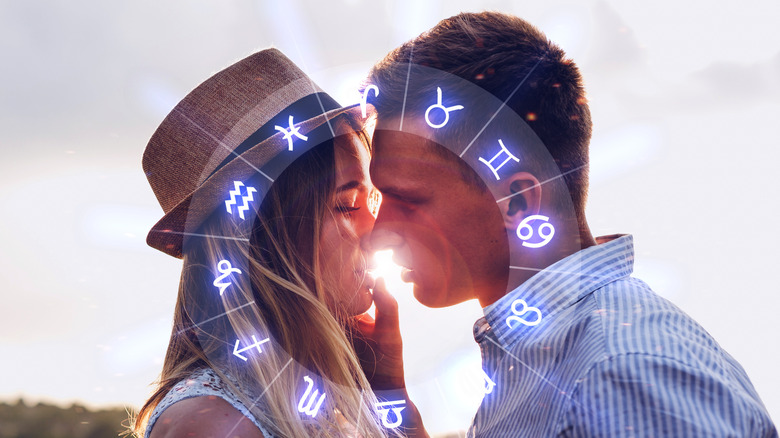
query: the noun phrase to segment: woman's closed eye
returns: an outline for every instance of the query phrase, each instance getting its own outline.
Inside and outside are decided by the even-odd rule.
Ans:
[[[346,205],[337,205],[335,208],[337,212],[344,214],[348,216],[352,214],[354,212],[360,210],[360,207],[356,206]]]

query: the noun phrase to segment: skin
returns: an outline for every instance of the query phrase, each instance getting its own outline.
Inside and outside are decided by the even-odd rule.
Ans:
[[[336,192],[330,206],[330,214],[325,214],[319,244],[321,270],[328,281],[334,284],[338,295],[331,298],[350,315],[358,315],[364,313],[371,306],[372,300],[370,288],[373,288],[373,280],[366,273],[368,254],[360,245],[360,240],[370,233],[375,220],[369,200],[374,188],[369,175],[370,157],[366,148],[357,135],[352,134],[339,138],[335,142],[335,158]]]
[[[478,299],[482,307],[490,305],[543,269],[555,262],[595,243],[584,219],[579,224],[571,212],[558,213],[549,191],[532,173],[520,172],[504,175],[499,182],[487,178],[490,191],[482,191],[465,182],[457,166],[433,150],[442,147],[422,137],[393,129],[381,128],[400,126],[397,118],[379,119],[373,139],[374,154],[370,167],[371,179],[384,198],[368,243],[374,250],[393,249],[395,262],[406,268],[403,280],[413,282],[415,299],[428,307],[446,307],[474,298]],[[555,228],[555,238],[543,248],[524,248],[515,231],[525,218],[540,213],[547,215]],[[511,195],[522,197],[525,208],[509,210],[509,200],[497,201]],[[411,132],[423,132],[430,129],[421,122],[412,122]],[[551,184],[564,184],[559,179]]]
[[[498,290],[505,291],[508,275],[509,252],[504,225],[494,198],[489,192],[482,192],[464,183],[456,166],[431,150],[435,145],[417,136],[404,132],[376,129],[373,140],[374,150],[370,171],[372,180],[384,198],[369,242],[374,249],[394,249],[394,262],[406,268],[404,280],[413,282],[415,299],[430,307],[446,307]]]
[[[210,437],[219,438],[230,437],[253,438],[264,438],[262,432],[247,418],[223,399],[217,397],[203,396],[186,399],[178,402],[165,410],[155,424],[149,438],[169,438],[190,437],[205,438]]]
[[[556,204],[537,177],[527,171],[504,175],[500,181],[489,182],[489,191],[482,191],[466,183],[457,167],[433,150],[437,145],[419,136],[382,127],[400,126],[398,118],[379,119],[373,138],[373,155],[370,167],[371,180],[382,194],[382,202],[371,234],[364,244],[374,250],[393,249],[395,263],[407,268],[403,275],[405,281],[414,283],[414,295],[419,302],[430,307],[446,307],[477,297],[482,307],[490,305],[543,269],[561,259],[595,243],[585,220],[578,221],[568,212],[562,215],[552,206]],[[373,355],[361,358],[362,365],[375,390],[400,387],[401,397],[408,399],[405,388],[397,303],[385,298],[384,283],[380,280],[374,292],[377,313],[376,322],[362,317],[360,327]],[[529,250],[523,247],[515,232],[523,219],[541,212],[548,216],[556,229],[556,238],[543,248]],[[415,408],[412,430],[415,436],[428,436]],[[510,201],[520,199],[521,208],[510,208]],[[418,124],[409,131],[420,132],[427,128]]]
[[[374,286],[373,280],[365,272],[368,253],[360,246],[360,240],[370,234],[375,218],[369,200],[374,188],[369,175],[370,158],[366,146],[356,134],[350,134],[336,139],[334,148],[336,193],[329,206],[330,213],[324,216],[319,245],[321,269],[326,279],[336,286],[337,296],[329,297],[351,315],[362,315],[371,305],[373,301],[371,290]],[[204,396],[186,399],[176,403],[164,411],[153,428],[150,438],[207,437],[231,437],[262,438],[263,434],[241,413],[221,398]],[[383,299],[381,308],[394,308],[396,301],[385,291],[378,294]],[[400,361],[400,343],[393,347]],[[365,323],[369,327],[373,330],[373,324]],[[413,417],[419,419],[419,413]],[[397,322],[392,325],[397,328]]]

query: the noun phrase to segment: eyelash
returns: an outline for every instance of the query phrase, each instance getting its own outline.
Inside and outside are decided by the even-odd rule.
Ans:
[[[343,214],[347,214],[348,215],[355,211],[359,210],[361,208],[359,207],[353,207],[341,205],[339,205],[335,207],[337,211]]]

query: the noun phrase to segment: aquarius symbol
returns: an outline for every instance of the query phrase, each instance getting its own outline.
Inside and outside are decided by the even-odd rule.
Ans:
[[[524,300],[518,299],[513,302],[512,307],[512,312],[514,315],[507,318],[506,322],[510,329],[512,326],[511,321],[515,321],[519,322],[524,325],[529,326],[534,326],[540,323],[542,318],[542,315],[539,309],[528,305]],[[529,321],[520,317],[525,314],[530,312],[536,313],[537,317],[534,321]],[[516,309],[518,304],[522,306],[521,310]]]
[[[319,392],[316,388],[309,398],[309,395],[314,386],[314,382],[308,375],[303,378],[309,384],[298,405],[298,411],[306,414],[313,418],[317,415],[318,411],[322,404],[326,396],[324,391],[315,405],[315,400]],[[306,400],[308,396],[308,403],[304,406]]]
[[[367,102],[368,92],[372,90],[374,91],[375,97],[378,97],[379,91],[378,87],[372,84],[365,88],[360,105],[361,109],[362,117],[365,119],[367,115],[366,110],[366,106]]]
[[[485,369],[481,369],[483,377],[484,383],[484,385],[483,390],[485,395],[492,393],[493,390],[496,385],[496,384],[487,374],[484,370]]]
[[[225,203],[227,212],[232,213],[232,205],[237,205],[236,197],[240,195],[242,199],[242,205],[238,206],[237,210],[241,219],[245,219],[244,212],[249,210],[248,204],[254,200],[253,195],[257,190],[252,187],[246,187],[246,195],[241,195],[241,188],[245,185],[240,181],[234,181],[235,190],[229,191],[230,199],[226,200]]]
[[[462,105],[457,105],[449,107],[444,107],[442,104],[442,91],[440,87],[437,87],[437,103],[427,108],[425,115],[425,117],[427,124],[433,128],[440,128],[444,126],[448,123],[449,115],[449,111],[460,110],[464,108]],[[430,121],[429,115],[431,110],[438,108],[444,111],[445,116],[444,121],[439,124],[435,124]]]
[[[232,284],[231,282],[221,282],[233,272],[240,274],[242,273],[241,270],[232,267],[231,263],[227,260],[222,260],[218,263],[217,270],[223,274],[214,279],[213,286],[219,287],[221,296],[226,288]]]
[[[405,408],[405,400],[395,400],[397,401],[392,401],[377,403],[375,406],[382,416],[382,424],[389,429],[394,429],[401,425],[402,421],[401,411]],[[396,420],[391,423],[389,421],[389,414],[391,410]]]
[[[260,347],[263,343],[271,341],[267,338],[261,341],[257,341],[255,335],[252,335],[253,344],[247,346],[241,349],[239,349],[240,340],[237,339],[234,348],[233,354],[243,360],[247,362],[247,358],[240,353],[242,353],[256,347],[259,353],[262,353],[262,349]]]
[[[299,133],[300,127],[295,127],[294,124],[292,115],[290,115],[288,121],[289,127],[289,131],[282,127],[275,124],[275,129],[279,131],[284,133],[283,139],[286,139],[288,142],[288,151],[293,151],[293,141],[292,136],[294,135],[300,139],[307,141],[308,137]]]
[[[479,161],[483,163],[488,166],[493,173],[497,180],[501,180],[498,174],[498,170],[507,163],[510,159],[516,161],[514,162],[519,162],[519,158],[516,157],[510,153],[503,143],[500,138],[498,141],[502,149],[492,158],[488,161],[481,157],[479,157]],[[501,154],[504,153],[508,156],[501,164],[494,168],[491,163]]]
[[[551,241],[555,233],[555,227],[549,222],[549,217],[542,215],[531,215],[522,220],[517,229],[516,234],[522,241],[523,246],[531,248],[538,248],[544,246]],[[539,226],[537,230],[539,235],[543,240],[537,243],[530,243],[526,241],[533,236],[534,231],[529,222],[537,219],[545,221],[544,223]]]

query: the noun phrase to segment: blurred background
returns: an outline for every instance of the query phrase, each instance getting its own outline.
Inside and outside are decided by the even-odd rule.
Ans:
[[[780,420],[780,385],[776,364],[780,359],[780,331],[776,329],[780,290],[773,276],[779,265],[780,171],[777,129],[780,110],[780,3],[757,0],[722,2],[657,0],[653,2],[581,1],[335,0],[242,1],[140,0],[129,2],[69,1],[0,1],[0,215],[0,415],[40,403],[78,410],[137,409],[146,399],[159,372],[169,336],[181,262],[145,246],[146,232],[163,215],[140,167],[145,143],[171,108],[194,87],[219,70],[259,49],[276,46],[343,104],[358,102],[357,86],[371,65],[393,48],[459,11],[497,10],[527,18],[567,51],[582,69],[594,120],[589,218],[594,234],[633,233],[636,247],[636,275],[695,318],[743,365],[775,421]],[[470,330],[482,311],[475,301],[447,309],[426,309],[414,301],[408,286],[391,277],[389,284],[400,303],[410,391],[431,433],[456,436],[467,427],[479,402],[479,353]],[[0,420],[0,435],[13,436],[6,425]]]

